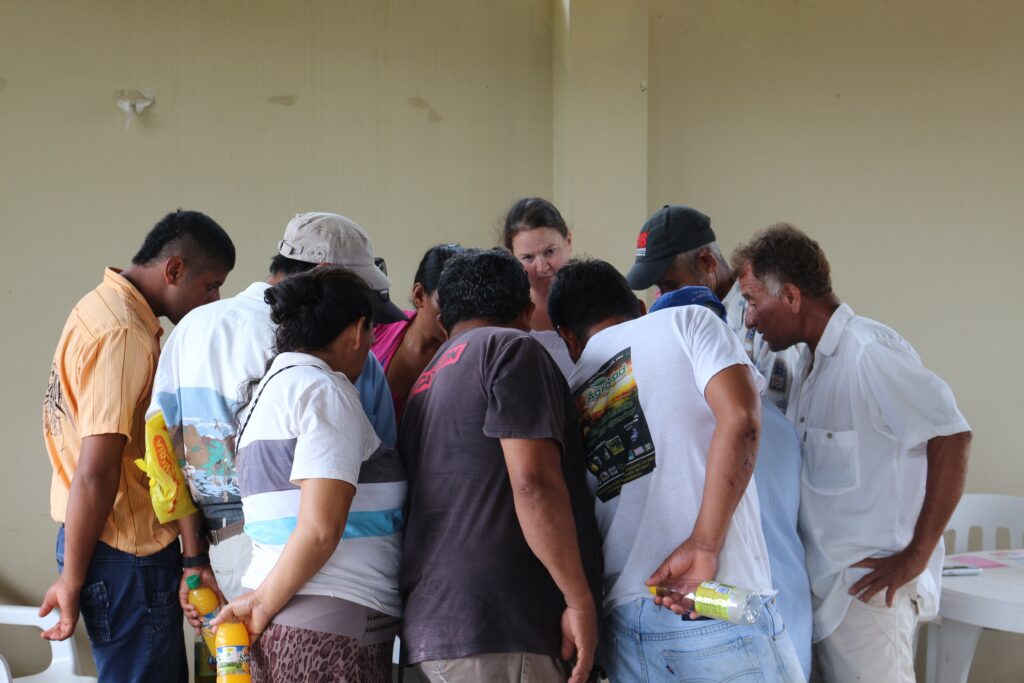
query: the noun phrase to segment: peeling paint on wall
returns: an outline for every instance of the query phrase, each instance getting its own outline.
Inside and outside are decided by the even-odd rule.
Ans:
[[[407,101],[407,105],[413,109],[425,111],[427,116],[428,121],[435,122],[439,122],[444,120],[443,115],[432,107],[429,104],[426,100],[419,96],[413,96]]]

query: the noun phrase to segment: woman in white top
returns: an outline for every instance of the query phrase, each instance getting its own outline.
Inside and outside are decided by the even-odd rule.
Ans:
[[[338,267],[323,267],[287,278],[264,294],[276,324],[275,355],[262,379],[250,381],[242,391],[236,467],[248,534],[253,540],[253,558],[241,584],[251,590],[224,607],[214,624],[236,619],[244,623],[253,639],[251,671],[255,681],[330,680],[389,681],[393,640],[401,614],[397,576],[406,483],[396,452],[383,448],[365,415],[353,384],[365,363],[372,339],[372,294],[362,279]]]
[[[551,322],[547,308],[548,294],[556,273],[572,256],[572,235],[561,214],[553,204],[543,198],[529,197],[516,201],[506,215],[502,233],[503,244],[520,261],[527,273],[531,289],[531,299],[535,306],[531,321],[531,335],[543,344],[567,378],[572,371],[573,364],[566,348]]]

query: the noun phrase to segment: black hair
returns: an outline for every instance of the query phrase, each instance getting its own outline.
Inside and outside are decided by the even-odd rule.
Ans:
[[[318,265],[317,263],[302,261],[290,258],[279,253],[272,257],[269,271],[271,275],[278,275],[287,276],[310,271]]]
[[[428,294],[432,294],[438,287],[443,268],[448,259],[464,250],[460,244],[452,244],[435,245],[424,254],[415,273],[414,282],[421,284]]]
[[[639,302],[622,274],[608,262],[596,259],[573,259],[563,266],[556,275],[548,296],[548,313],[553,325],[571,331],[582,341],[586,339],[587,331],[596,324],[613,317],[638,318],[642,314]]]
[[[201,212],[179,209],[164,216],[147,234],[142,245],[131,261],[134,265],[143,266],[177,255],[183,259],[194,275],[217,268],[229,271],[234,268],[236,255],[233,243],[226,231],[214,220]]]
[[[486,319],[500,325],[513,322],[530,304],[530,288],[526,273],[521,264],[506,250],[498,248],[487,250],[467,249],[449,258],[443,269],[437,290],[442,324],[449,333],[457,323],[468,320]]]
[[[328,345],[351,324],[363,318],[369,331],[373,318],[373,293],[360,277],[349,270],[336,266],[319,266],[307,272],[290,276],[265,291],[264,299],[271,307],[271,319],[276,325],[274,355],[294,351],[316,351]],[[239,417],[252,398],[252,394],[262,378],[252,378],[242,384],[236,416]],[[266,365],[268,370],[273,361],[272,357]]]
[[[567,238],[569,234],[569,229],[564,219],[556,207],[550,202],[544,199],[535,197],[521,198],[513,204],[506,215],[502,232],[503,246],[512,251],[512,241],[515,235],[522,232],[540,228],[549,228],[557,231],[563,238]]]

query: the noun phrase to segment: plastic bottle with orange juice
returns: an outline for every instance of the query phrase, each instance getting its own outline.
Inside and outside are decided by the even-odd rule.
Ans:
[[[204,641],[211,654],[215,652],[215,636],[209,625],[219,612],[220,604],[216,595],[210,588],[201,585],[201,578],[198,574],[187,577],[186,582],[189,589],[189,603],[199,612],[202,623],[201,630]]]
[[[252,679],[249,670],[249,651],[250,641],[248,632],[245,626],[238,622],[225,622],[218,626],[216,634],[217,683],[251,683]]]

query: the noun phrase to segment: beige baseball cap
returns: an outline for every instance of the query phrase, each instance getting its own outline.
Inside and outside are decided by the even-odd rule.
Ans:
[[[279,253],[287,258],[312,263],[326,263],[343,267],[359,275],[381,300],[375,303],[375,321],[380,322],[392,322],[406,319],[402,311],[389,300],[391,281],[377,266],[369,237],[361,227],[352,220],[338,214],[323,212],[308,212],[296,215],[288,224],[283,237],[278,246]]]

